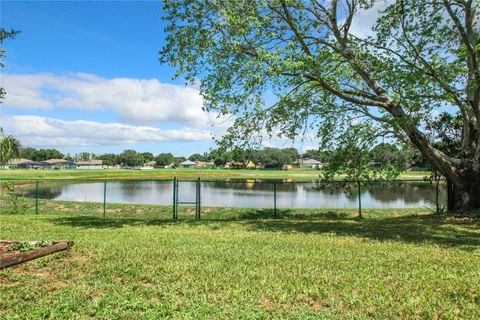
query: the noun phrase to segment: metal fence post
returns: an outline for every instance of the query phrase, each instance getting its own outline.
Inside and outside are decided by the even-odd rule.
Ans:
[[[195,219],[198,220],[198,181],[195,181]]]
[[[172,205],[173,213],[173,219],[176,220],[176,203],[177,199],[176,197],[177,191],[176,193],[177,185],[177,181],[176,177],[174,177],[173,182],[173,207]]]
[[[107,184],[107,180],[105,180],[104,183],[103,201],[103,217],[105,220],[106,216],[106,200]]]
[[[361,185],[360,181],[357,181],[358,191],[358,197],[359,213],[359,218],[362,218],[362,211],[361,194]]]
[[[275,181],[273,185],[274,187],[274,212],[273,212],[274,214],[274,218],[277,218],[277,184]]]
[[[197,213],[196,217],[199,221],[201,218],[201,201],[200,203],[201,198],[200,187],[201,189],[200,177],[198,177],[197,182],[197,186],[196,201]]]
[[[39,214],[39,182],[37,178],[36,180],[36,190],[35,207],[35,213],[38,214]]]

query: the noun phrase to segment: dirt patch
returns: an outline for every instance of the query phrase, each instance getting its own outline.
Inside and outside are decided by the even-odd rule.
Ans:
[[[64,212],[71,212],[75,210],[74,208],[69,208],[62,204],[63,205],[58,205],[54,207],[54,210]]]
[[[11,243],[5,242],[0,242],[0,256],[5,253],[10,246]]]
[[[10,280],[4,277],[0,276],[0,286],[5,287],[12,287],[20,284],[20,281],[14,280]]]
[[[72,261],[82,261],[82,262],[87,260],[87,257],[80,253],[75,251],[69,256],[69,260]]]

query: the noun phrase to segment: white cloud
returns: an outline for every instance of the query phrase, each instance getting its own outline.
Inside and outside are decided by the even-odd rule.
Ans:
[[[103,123],[83,120],[67,121],[53,118],[29,115],[24,116],[9,116],[4,118],[4,126],[6,131],[15,135],[25,145],[37,147],[52,146],[59,147],[130,145],[144,143],[167,142],[202,141],[207,141],[211,140],[211,133],[206,130],[202,130],[187,128],[165,130],[157,128],[145,126],[135,126],[118,123]]]
[[[351,24],[350,33],[360,38],[366,38],[374,35],[372,28],[374,26],[382,11],[386,9],[388,5],[392,4],[396,0],[376,0],[371,8],[364,10],[360,10],[354,17]]]
[[[202,98],[198,89],[184,86],[162,83],[155,79],[114,78],[108,79],[85,73],[78,73],[70,75],[40,74],[2,74],[2,86],[8,91],[4,101],[4,107],[23,109],[34,109],[51,110],[59,108],[71,108],[89,111],[110,110],[115,113],[120,121],[135,124],[152,125],[169,122],[198,127],[203,127],[209,124],[210,116],[202,110]]]

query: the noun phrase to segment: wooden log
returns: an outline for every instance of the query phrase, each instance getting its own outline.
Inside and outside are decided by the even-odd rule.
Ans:
[[[0,240],[0,244],[3,243],[11,244],[16,243],[24,243],[29,241],[23,240]]]
[[[55,252],[62,251],[68,249],[73,245],[73,241],[58,241],[49,246],[41,247],[37,249],[25,252],[11,252],[7,253],[0,257],[0,269],[15,265],[47,255]]]

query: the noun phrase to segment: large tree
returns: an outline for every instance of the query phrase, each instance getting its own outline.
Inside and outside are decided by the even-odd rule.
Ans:
[[[56,149],[39,149],[31,155],[31,160],[38,161],[43,161],[51,159],[62,159],[65,157],[64,156],[61,152]]]
[[[360,150],[379,141],[378,136],[390,135],[393,139],[408,141],[439,171],[454,183],[458,192],[457,209],[467,210],[480,207],[480,137],[479,0],[392,0],[375,23],[369,36],[361,36],[352,30],[352,26],[359,13],[376,5],[373,0],[279,0],[275,1],[207,0],[165,1],[165,12],[167,43],[161,52],[161,60],[177,68],[177,75],[185,76],[188,82],[199,84],[207,110],[235,115],[235,123],[226,136],[224,141],[235,142],[259,138],[263,132],[292,138],[307,131],[318,135],[325,146],[351,145],[353,141]],[[461,151],[456,157],[446,154],[437,148],[426,132],[427,123],[439,110],[453,113],[460,112],[462,119],[462,138]]]
[[[155,160],[157,165],[162,166],[166,166],[170,165],[175,162],[175,157],[170,153],[161,153],[157,155],[154,160]]]
[[[128,150],[124,150],[118,157],[122,165],[130,167],[133,167],[142,166],[145,162],[143,157],[141,153],[136,152],[135,150],[129,149]]]

